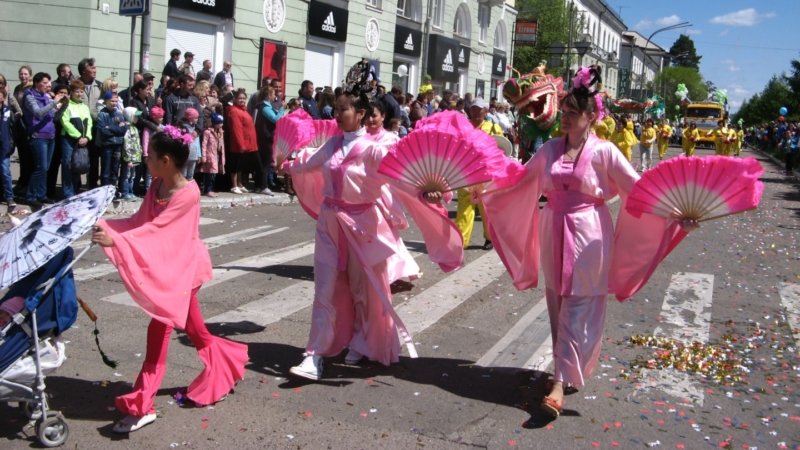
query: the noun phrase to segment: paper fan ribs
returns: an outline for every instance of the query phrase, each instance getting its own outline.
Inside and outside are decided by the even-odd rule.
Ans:
[[[430,192],[434,191],[445,192],[488,181],[492,178],[490,170],[486,165],[485,156],[459,135],[427,128],[414,131],[399,141],[382,160],[379,172],[392,178],[412,185],[421,192]]]
[[[753,158],[738,158],[717,156],[703,158],[691,157],[676,157],[658,164],[654,169],[647,171],[631,190],[626,206],[628,212],[638,217],[642,212],[673,219],[705,221],[752,209],[758,206],[763,190],[763,184],[757,179],[763,172],[761,165]]]
[[[288,159],[290,154],[299,149],[308,145],[314,137],[314,131],[311,117],[301,109],[300,109],[279,119],[276,124],[273,148],[274,156],[276,167],[280,167],[284,160]]]

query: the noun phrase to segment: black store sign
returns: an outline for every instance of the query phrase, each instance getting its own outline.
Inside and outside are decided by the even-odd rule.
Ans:
[[[420,31],[398,25],[395,29],[395,35],[394,50],[395,54],[405,55],[415,57],[419,57],[421,53],[422,39],[422,32]]]
[[[494,53],[492,61],[492,70],[491,72],[493,77],[505,78],[506,72],[507,59],[505,55]]]
[[[432,78],[437,81],[442,81],[457,82],[459,77],[458,71],[459,65],[458,60],[458,56],[460,45],[458,41],[436,34],[431,34],[429,40],[428,70]]]
[[[169,7],[179,8],[203,13],[225,18],[234,18],[235,0],[169,0]]]
[[[347,38],[348,12],[347,10],[323,3],[318,1],[312,0],[309,5],[308,16],[308,33],[314,36],[324,38],[341,42],[345,42]]]

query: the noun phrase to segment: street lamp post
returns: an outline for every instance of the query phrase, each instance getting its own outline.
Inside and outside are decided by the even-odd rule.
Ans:
[[[655,30],[647,39],[646,43],[642,52],[644,56],[652,60],[653,59],[646,53],[652,38],[657,34],[666,31],[677,29],[684,28],[692,26],[689,22],[682,22],[677,24],[672,25]],[[643,102],[646,98],[646,93],[644,89],[644,79],[645,67],[646,63],[644,58],[642,58],[642,65],[640,77],[639,81],[640,83],[640,95],[642,95],[641,99]],[[631,50],[633,53],[633,48]]]

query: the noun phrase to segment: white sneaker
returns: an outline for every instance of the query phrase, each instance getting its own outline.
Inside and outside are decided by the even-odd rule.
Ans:
[[[129,415],[113,425],[112,432],[120,434],[126,434],[137,430],[155,421],[157,417],[156,412],[142,416],[137,416]]]
[[[363,359],[364,355],[363,355],[359,352],[351,348],[348,352],[345,358],[345,363],[351,365],[355,365],[357,364]]]
[[[265,188],[258,193],[262,194],[270,196],[274,196],[274,194],[269,188]]]
[[[250,192],[246,187],[242,186],[238,188],[240,189],[239,190],[243,193],[248,193]]]
[[[240,189],[239,187],[233,187],[230,192],[234,193],[235,194],[241,194],[243,193]]]
[[[315,355],[307,355],[301,364],[290,369],[290,373],[300,377],[316,381],[320,379],[322,374],[322,357]]]

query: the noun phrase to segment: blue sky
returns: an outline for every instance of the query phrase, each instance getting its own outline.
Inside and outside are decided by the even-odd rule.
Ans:
[[[711,80],[718,88],[727,89],[731,110],[735,112],[744,100],[761,91],[772,76],[789,71],[791,59],[800,59],[800,3],[795,0],[755,1],[738,0],[716,1],[658,0],[652,1],[630,0],[606,0],[607,4],[619,14],[629,29],[637,31],[646,37],[659,28],[687,21],[693,25],[689,28],[661,32],[653,37],[653,41],[668,50],[681,33],[688,34],[694,42],[698,55],[702,56],[700,70],[705,80]]]

